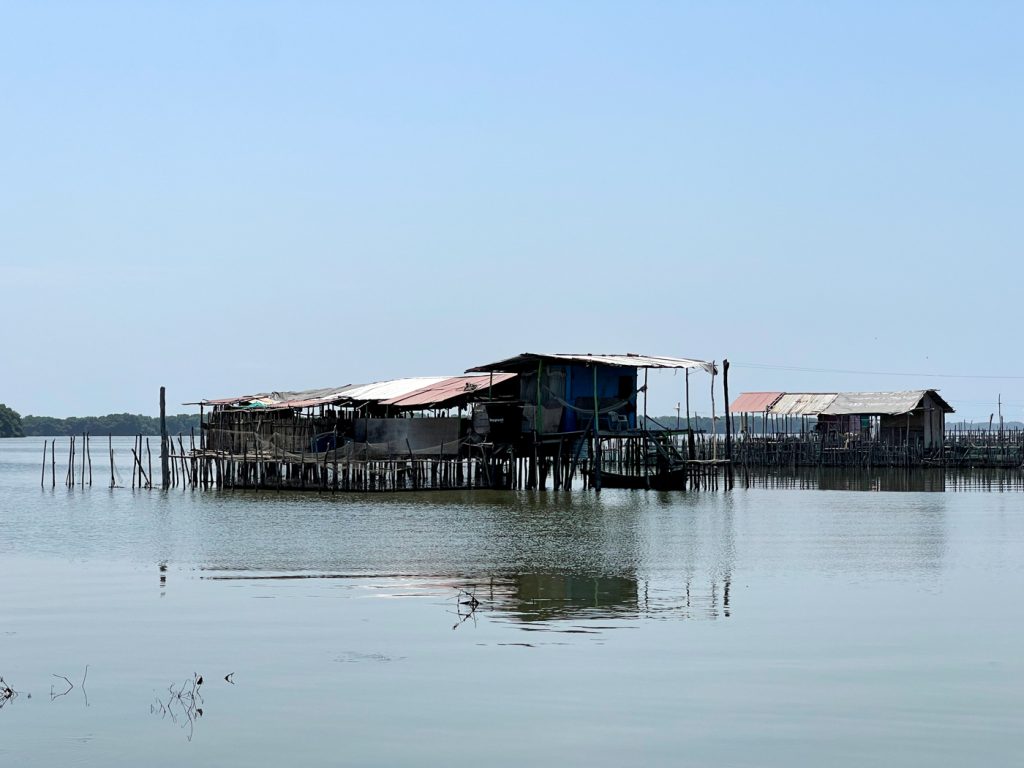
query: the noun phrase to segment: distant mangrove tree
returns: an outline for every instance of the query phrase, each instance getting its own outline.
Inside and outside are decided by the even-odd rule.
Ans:
[[[136,435],[160,435],[160,418],[136,414],[121,413],[94,417],[74,417],[62,418],[26,415],[19,420],[24,436],[61,436],[80,435],[86,432],[95,435],[129,436]],[[199,414],[167,415],[167,429],[170,434],[187,433],[192,429],[199,429]],[[2,434],[3,417],[0,411],[0,434]]]
[[[0,404],[0,438],[16,437],[20,437],[24,436],[23,425],[23,420],[19,413],[10,408],[4,404]]]

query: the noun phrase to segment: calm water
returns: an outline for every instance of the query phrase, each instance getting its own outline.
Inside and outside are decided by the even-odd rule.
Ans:
[[[985,483],[871,477],[850,481],[785,478],[720,492],[476,493],[336,496],[109,489],[96,451],[93,488],[70,490],[38,487],[42,440],[0,440],[0,675],[19,695],[0,702],[0,762],[6,765],[443,766],[461,765],[917,766],[1008,765],[1024,761],[1024,493],[968,490]],[[125,480],[130,440],[114,442]]]

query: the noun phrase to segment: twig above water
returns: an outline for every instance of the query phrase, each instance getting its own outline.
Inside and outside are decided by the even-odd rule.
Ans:
[[[0,709],[1,709],[20,695],[6,682],[2,676],[0,676]]]

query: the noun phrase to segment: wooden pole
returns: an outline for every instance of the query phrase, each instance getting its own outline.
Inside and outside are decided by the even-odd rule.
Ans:
[[[55,439],[51,441],[51,487],[55,489],[55,453],[56,441]]]
[[[599,404],[598,385],[597,368],[596,364],[592,364],[593,404],[593,424],[592,428],[593,434],[594,449],[592,457],[593,469],[593,487],[596,492],[600,492],[601,488],[601,462],[600,458],[601,450],[599,432]]]
[[[114,488],[116,484],[115,481],[115,477],[114,456],[112,448],[112,435],[108,433],[108,447],[110,463],[110,487]]]
[[[726,425],[726,441],[725,445],[726,459],[732,460],[732,428],[730,410],[728,387],[728,373],[730,365],[728,359],[723,359],[723,390]]]
[[[650,482],[648,470],[648,430],[647,413],[648,391],[648,369],[644,368],[644,385],[643,414],[644,422],[642,436],[643,443],[642,446],[643,455],[642,457],[645,488],[650,490]]]
[[[43,447],[42,467],[41,474],[41,488],[45,486],[45,470],[46,466],[47,446],[47,442],[48,441],[44,440]]]
[[[140,456],[136,452],[135,448],[132,449],[133,458],[138,469],[139,475],[139,488],[143,488],[143,479],[145,479],[148,484],[149,480],[145,476],[144,468],[143,468]]]
[[[717,437],[716,416],[714,390],[714,380],[717,370],[714,366],[714,361],[712,361],[713,371],[712,370],[711,393],[711,410],[712,428],[711,432],[712,446],[712,460],[717,460]]]
[[[161,456],[161,476],[162,486],[165,490],[170,487],[169,450],[169,441],[166,423],[166,394],[165,387],[161,386],[159,399],[160,411]]]
[[[695,441],[692,428],[690,410],[689,381],[689,368],[684,369],[685,385],[685,395],[686,415],[688,435],[687,438],[687,456],[689,460],[695,460]]]

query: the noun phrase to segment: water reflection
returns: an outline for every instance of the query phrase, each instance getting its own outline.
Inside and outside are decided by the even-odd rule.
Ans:
[[[997,469],[977,469],[947,470],[940,468],[871,468],[799,467],[767,471],[742,471],[738,473],[738,483],[747,488],[888,492],[923,492],[927,493],[953,491],[1024,491],[1024,474],[1019,470]]]
[[[491,616],[530,629],[545,627],[573,631],[560,626],[569,623],[583,623],[594,629],[611,629],[624,623],[598,626],[595,622],[628,622],[647,618],[678,619],[713,619],[730,616],[730,580],[712,581],[701,584],[686,580],[680,589],[633,577],[546,573],[529,573],[488,580],[468,580],[458,588],[460,594],[472,599],[460,599],[460,623],[482,611]]]
[[[13,701],[18,698],[19,694],[11,685],[6,682],[2,676],[0,676],[0,709],[2,709]]]
[[[192,740],[197,722],[204,714],[203,706],[205,702],[200,691],[204,681],[202,675],[194,674],[192,679],[181,684],[173,683],[168,687],[166,695],[156,697],[150,708],[150,713],[168,721],[184,730],[188,741]]]

